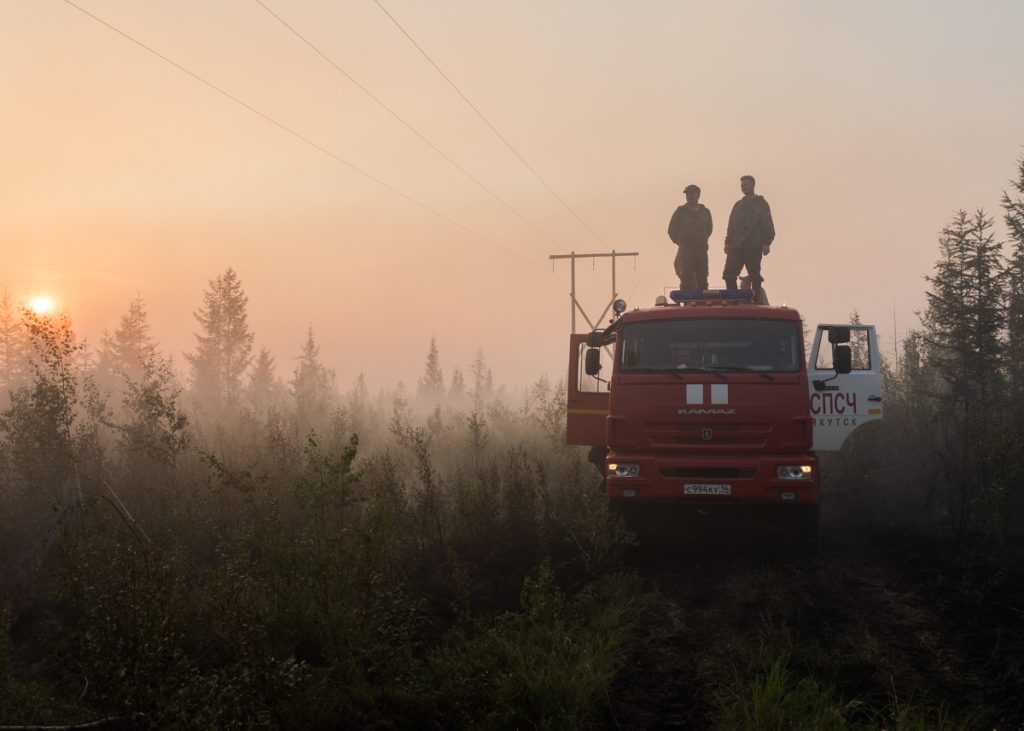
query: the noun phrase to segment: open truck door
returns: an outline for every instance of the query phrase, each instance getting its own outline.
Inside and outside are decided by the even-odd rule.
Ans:
[[[609,380],[613,365],[611,347],[590,348],[587,343],[588,334],[572,334],[570,338],[569,368],[567,380],[567,443],[602,448],[606,445],[606,418],[609,412]],[[601,354],[590,356],[591,361],[599,360],[600,370],[594,375],[588,375],[586,367],[588,351]]]
[[[880,361],[875,326],[822,324],[817,326],[808,364],[808,375],[814,451],[838,451],[851,433],[866,422],[882,419],[882,399]]]

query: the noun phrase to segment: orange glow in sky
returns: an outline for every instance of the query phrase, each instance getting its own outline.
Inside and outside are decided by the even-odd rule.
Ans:
[[[45,315],[51,313],[55,308],[55,304],[54,299],[46,295],[38,295],[29,300],[28,306],[33,312],[39,315]]]
[[[721,286],[724,234],[742,174],[751,174],[771,206],[778,236],[763,267],[769,299],[797,308],[809,324],[844,321],[854,309],[878,330],[887,351],[919,322],[940,233],[956,210],[984,207],[1004,237],[999,202],[1024,148],[1024,96],[1018,75],[1024,4],[1016,0],[823,3],[818,0],[630,3],[584,0],[483,3],[473,0],[382,0],[385,6],[513,148],[514,155],[373,2],[269,1],[265,3],[331,60],[330,64],[256,2],[77,0],[76,4],[208,82],[202,82],[63,1],[0,2],[0,64],[5,105],[0,126],[0,280],[19,301],[38,291],[58,292],[78,334],[93,343],[115,326],[135,295],[144,297],[154,336],[180,366],[195,346],[196,312],[208,282],[232,266],[246,291],[255,346],[269,348],[287,381],[309,326],[343,390],[362,372],[374,386],[415,385],[435,336],[446,381],[456,366],[466,372],[481,347],[497,382],[521,387],[541,376],[564,377],[572,311],[568,263],[549,261],[549,254],[638,250],[636,260],[618,263],[617,294],[633,306],[647,306],[676,283],[667,225],[688,184],[698,184],[715,221],[710,250],[711,287]],[[578,266],[576,291],[593,318],[611,299],[608,260]],[[387,105],[390,114],[340,72],[339,68]]]

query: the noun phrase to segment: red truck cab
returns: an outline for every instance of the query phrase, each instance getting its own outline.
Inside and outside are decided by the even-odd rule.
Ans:
[[[837,449],[856,426],[881,417],[880,371],[874,327],[858,325],[820,325],[817,329],[809,362],[805,355],[802,319],[795,309],[752,304],[748,295],[712,290],[699,293],[673,292],[673,301],[620,314],[607,329],[571,336],[567,398],[567,436],[569,443],[591,446],[591,459],[603,469],[608,497],[615,504],[787,504],[810,507],[792,509],[816,518],[820,482],[817,450]]]

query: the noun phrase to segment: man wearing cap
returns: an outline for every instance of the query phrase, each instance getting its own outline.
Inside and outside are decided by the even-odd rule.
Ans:
[[[740,185],[743,196],[734,206],[730,215],[725,241],[726,260],[723,276],[727,289],[737,289],[736,278],[745,266],[756,301],[759,300],[762,287],[761,264],[762,257],[768,255],[775,236],[775,231],[769,205],[762,196],[754,194],[755,180],[753,176],[745,175],[740,178]]]
[[[709,209],[699,202],[701,191],[698,186],[691,184],[684,189],[686,203],[678,207],[671,218],[668,230],[669,237],[679,247],[674,262],[675,270],[680,281],[680,290],[705,290],[708,285],[708,241],[713,229],[712,217]]]

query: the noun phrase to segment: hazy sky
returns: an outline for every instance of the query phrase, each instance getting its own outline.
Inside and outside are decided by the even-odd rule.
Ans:
[[[518,384],[564,371],[570,321],[568,263],[551,268],[549,253],[639,250],[638,261],[620,263],[619,291],[632,304],[646,304],[675,282],[666,225],[686,183],[698,183],[715,219],[710,260],[712,287],[719,281],[725,225],[743,173],[753,174],[773,210],[778,236],[764,271],[772,303],[797,307],[808,323],[843,320],[855,306],[892,348],[894,306],[899,334],[916,323],[939,232],[956,209],[983,206],[994,214],[1024,144],[1024,88],[1020,73],[1021,2],[689,2],[382,0],[383,4],[501,133],[601,238],[575,219],[454,92],[372,0],[265,0],[266,5],[525,218],[513,214],[388,114],[253,0],[76,0],[82,7],[358,168],[506,249],[512,254],[430,213],[277,127],[59,0],[0,0],[0,279],[18,300],[46,292],[70,311],[77,330],[95,342],[139,292],[147,302],[154,333],[176,359],[193,346],[194,312],[209,279],[234,266],[247,292],[257,344],[271,348],[286,379],[310,324],[343,388],[362,370],[377,387],[420,377],[430,336],[436,336],[446,376],[483,348],[499,382]],[[601,311],[610,285],[608,263],[578,272],[578,285],[588,309]]]

